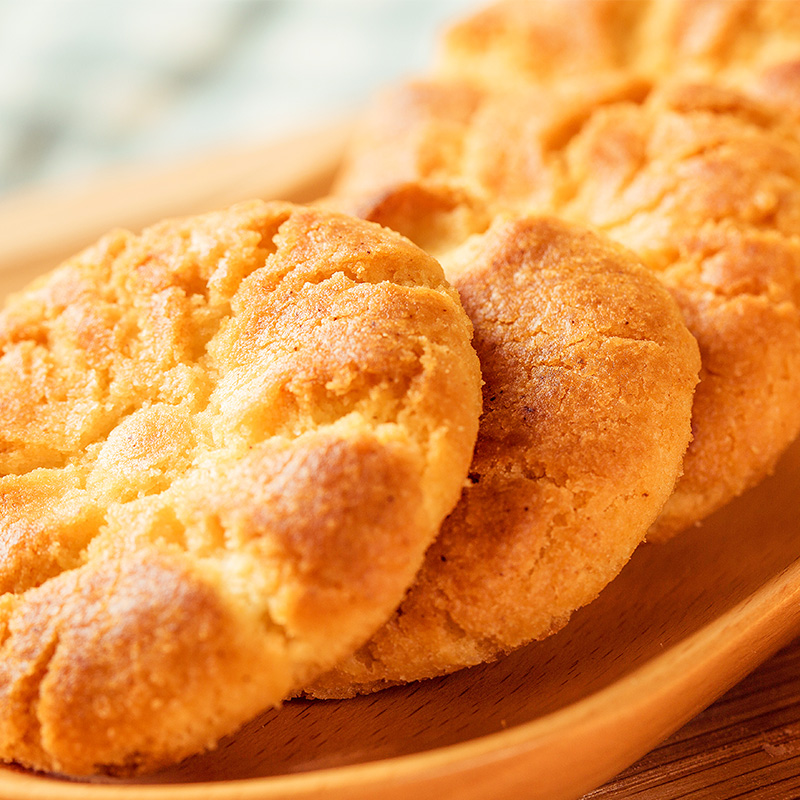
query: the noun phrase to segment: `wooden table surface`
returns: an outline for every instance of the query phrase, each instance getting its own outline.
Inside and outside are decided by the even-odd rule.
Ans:
[[[658,747],[600,788],[585,795],[583,800],[621,800],[626,797],[644,800],[730,800],[741,798],[749,800],[792,800],[800,797],[800,638],[782,650]]]

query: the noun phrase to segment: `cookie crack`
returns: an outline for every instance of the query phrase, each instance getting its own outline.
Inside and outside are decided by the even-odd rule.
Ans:
[[[22,680],[24,685],[24,697],[15,697],[15,705],[24,706],[24,728],[21,733],[19,743],[23,751],[32,753],[36,759],[36,754],[48,752],[43,740],[42,732],[44,725],[40,711],[40,707],[43,699],[43,685],[49,672],[58,647],[60,638],[54,626],[51,630],[51,639],[42,648],[35,661]],[[5,643],[6,649],[13,640],[13,633]]]

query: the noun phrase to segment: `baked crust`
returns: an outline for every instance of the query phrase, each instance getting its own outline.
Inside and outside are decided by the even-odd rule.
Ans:
[[[793,116],[751,93],[717,83],[663,82],[654,88],[639,78],[608,74],[585,85],[525,86],[499,90],[471,87],[483,99],[448,123],[459,126],[461,146],[429,170],[419,157],[421,122],[396,135],[394,147],[407,155],[395,161],[415,165],[416,174],[383,172],[368,187],[363,171],[346,169],[339,185],[339,206],[389,225],[431,247],[414,215],[386,199],[409,191],[441,197],[469,196],[459,207],[474,227],[504,211],[548,213],[586,225],[634,250],[674,296],[701,348],[703,369],[693,417],[694,434],[680,483],[648,538],[665,539],[700,520],[764,477],[800,429],[800,409],[793,399],[800,390],[800,261],[796,237],[800,207],[800,153]],[[453,84],[434,81],[429,85],[417,82],[396,89],[397,95],[415,97],[418,118],[430,97],[429,117],[439,119],[449,111],[439,99]],[[452,211],[437,221],[438,239],[449,244],[469,234],[469,226]],[[382,108],[401,107],[410,101],[391,103],[386,95]],[[361,159],[357,148],[350,161]]]
[[[561,628],[574,610],[591,601],[627,562],[673,489],[690,435],[691,404],[699,366],[698,349],[670,295],[630,252],[581,228],[551,218],[497,217],[484,235],[474,237],[449,257],[446,267],[475,326],[475,342],[484,374],[484,408],[468,484],[428,553],[421,571],[395,615],[360,650],[313,683],[306,693],[319,697],[340,697],[441,674],[488,660]]]
[[[451,25],[441,38],[435,72],[441,77],[466,79],[471,83],[488,86],[533,84],[555,86],[572,82],[586,86],[613,72],[657,82],[679,74],[691,79],[723,79],[749,86],[759,82],[760,76],[780,66],[800,63],[800,7],[788,0],[603,0],[500,0]]]
[[[149,769],[213,745],[217,740],[360,645],[396,607],[444,517],[456,502],[470,462],[481,404],[479,368],[467,316],[436,262],[404,238],[370,223],[287,204],[251,202],[205,216],[161,223],[138,236],[116,231],[13,298],[0,317],[0,468],[1,542],[0,756],[27,766],[75,775]]]

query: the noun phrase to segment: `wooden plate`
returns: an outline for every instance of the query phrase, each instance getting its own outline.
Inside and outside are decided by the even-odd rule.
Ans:
[[[800,632],[800,560],[797,513],[800,484],[800,442],[789,450],[772,477],[695,529],[664,545],[645,545],[595,603],[577,613],[562,632],[500,661],[443,678],[343,702],[294,701],[253,721],[213,751],[141,780],[76,783],[8,768],[0,770],[0,796],[6,800],[44,798],[171,800],[202,797],[235,800],[379,798],[457,798],[465,800],[516,798],[556,800],[579,797],[639,758]],[[115,224],[138,228],[163,216],[195,212],[254,195],[305,201],[325,193],[347,136],[346,124],[282,143],[146,172],[121,172],[86,185],[35,191],[0,202],[0,292],[11,291]]]

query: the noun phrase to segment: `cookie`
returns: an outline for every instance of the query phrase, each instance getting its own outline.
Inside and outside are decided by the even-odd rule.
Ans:
[[[670,295],[629,251],[582,228],[548,217],[497,217],[488,230],[449,255],[446,268],[475,327],[475,343],[484,373],[484,408],[467,486],[426,557],[422,570],[395,614],[361,649],[306,689],[314,697],[339,697],[445,673],[487,660],[560,629],[574,610],[591,601],[624,566],[672,491],[689,438],[692,397],[699,367],[698,349]]]
[[[679,74],[691,79],[720,79],[749,86],[762,74],[787,71],[797,73],[800,59],[800,7],[790,0],[591,0],[499,0],[452,24],[441,38],[435,72],[441,77],[466,78],[472,83],[490,86],[534,84],[553,87],[573,82],[586,85],[609,73],[636,75],[656,83]]]
[[[455,198],[458,194],[472,198],[459,208],[481,207],[487,217],[506,211],[548,213],[586,225],[632,249],[674,295],[702,349],[703,369],[693,417],[694,438],[687,453],[683,478],[648,538],[665,539],[699,521],[764,477],[800,429],[800,410],[793,399],[800,390],[800,255],[795,237],[800,212],[800,155],[793,116],[752,94],[714,83],[664,83],[654,87],[637,78],[616,75],[584,85],[547,89],[532,85],[497,91],[473,86],[468,114],[460,104],[456,115],[441,98],[453,90],[462,97],[464,86],[438,81],[410,83],[385,96],[378,108],[383,151],[389,148],[388,126],[399,109],[415,106],[411,127],[396,127],[394,162],[404,169],[376,174],[370,187],[363,172],[348,166],[361,160],[359,147],[370,143],[363,133],[337,186],[342,206],[413,235],[421,226],[408,213],[386,212],[391,197],[411,191]],[[447,127],[460,145],[432,164],[421,158],[426,132]],[[458,238],[467,227],[450,212],[436,224],[450,226],[443,240]]]
[[[472,82],[493,87],[503,84],[562,84],[571,80],[590,81],[597,75],[613,71],[639,71],[660,67],[665,47],[664,40],[657,37],[650,47],[642,46],[648,34],[648,20],[667,6],[657,0],[502,0],[490,3],[451,25],[441,38],[436,67],[437,75],[466,77]]]
[[[2,508],[0,707],[0,758],[38,769],[76,775],[151,769],[208,747],[360,646],[396,607],[444,518],[457,501],[471,458],[481,403],[480,374],[469,320],[437,263],[408,240],[368,222],[287,204],[250,202],[204,216],[161,223],[138,235],[115,231],[12,298],[0,316],[0,501]]]
[[[792,130],[767,108],[735,91],[707,85],[680,84],[655,91],[644,105],[619,105],[599,110],[567,150],[566,157],[575,194],[561,209],[566,217],[589,223],[608,236],[634,249],[674,296],[700,346],[703,368],[693,413],[694,440],[687,453],[683,476],[649,538],[665,538],[707,515],[762,479],[800,430],[800,411],[795,400],[800,387],[800,246],[795,235],[800,218],[800,148]]]

